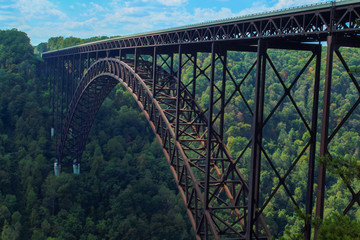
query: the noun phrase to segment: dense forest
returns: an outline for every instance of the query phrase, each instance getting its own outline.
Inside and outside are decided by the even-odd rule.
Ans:
[[[49,94],[42,61],[38,53],[107,38],[101,37],[86,39],[55,37],[33,49],[25,33],[13,29],[0,32],[0,239],[64,240],[71,239],[194,239],[194,234],[186,215],[183,204],[160,147],[131,95],[120,86],[116,87],[105,100],[93,125],[83,157],[80,176],[64,172],[58,178],[53,174],[54,144],[50,137],[51,119],[49,105]],[[250,149],[243,151],[250,140],[252,118],[248,110],[253,108],[255,70],[250,71],[249,77],[242,83],[240,95],[236,82],[249,71],[256,58],[256,53],[228,52],[228,66],[230,74],[238,79],[226,78],[226,98],[233,96],[226,106],[224,139],[233,157],[242,156],[240,163],[243,174],[247,177]],[[283,100],[264,128],[264,148],[281,175],[288,168],[307,143],[309,134],[290,99]],[[344,179],[339,177],[338,166],[328,172],[325,218],[320,231],[320,239],[330,239],[337,233],[346,239],[360,239],[360,233],[348,229],[360,229],[360,209],[357,205],[348,213],[352,220],[339,214],[349,202],[351,197],[344,184]],[[303,205],[297,211],[288,199],[285,189],[280,188],[263,213],[271,230],[278,233],[275,238],[298,239],[304,222],[302,215]],[[355,171],[350,172],[345,180],[359,191],[360,153],[360,113],[358,109],[331,143],[330,148],[332,155],[342,162],[351,163]],[[334,66],[330,125],[333,130],[360,95],[347,77],[346,71],[336,58]],[[285,86],[290,87],[293,80],[311,56],[308,52],[269,50],[269,56],[278,67]],[[291,89],[291,94],[308,123],[311,118],[313,83],[315,65],[314,61],[307,67],[303,76]],[[291,192],[296,200],[303,203],[305,198],[308,150],[300,159],[287,181]],[[265,116],[275,107],[285,91],[275,72],[268,66],[267,88]],[[260,186],[263,192],[269,193],[279,181],[269,165],[263,164]],[[197,100],[204,109],[208,101],[208,82],[204,75],[197,80]],[[348,48],[341,50],[352,69],[360,65],[360,51]],[[197,61],[204,74],[209,74],[210,54],[200,54]],[[185,68],[183,75],[184,82],[191,78],[193,71]],[[321,56],[325,62],[325,51]],[[321,78],[325,75],[322,67]],[[320,102],[323,96],[320,92]]]
[[[40,54],[40,53],[59,49],[69,47],[86,43],[90,42],[99,41],[107,39],[109,39],[109,37],[103,36],[93,37],[85,39],[75,38],[77,37],[71,37],[65,38],[61,36],[57,37],[53,37],[48,40],[48,42],[45,42],[41,43],[35,47],[35,53]]]
[[[103,104],[91,131],[82,164],[82,173],[78,175],[64,172],[60,177],[55,177],[52,164],[54,155],[54,147],[50,138],[50,119],[48,101],[48,92],[46,80],[42,73],[43,66],[39,56],[34,54],[34,49],[25,33],[15,30],[0,31],[0,193],[0,240],[30,239],[34,240],[109,239],[194,239],[193,233],[176,186],[160,147],[150,129],[145,118],[139,111],[132,97],[119,86],[110,95]],[[48,43],[55,42],[51,38]]]

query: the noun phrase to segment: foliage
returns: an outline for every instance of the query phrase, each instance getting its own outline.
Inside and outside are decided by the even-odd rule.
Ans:
[[[343,158],[345,157],[334,157],[334,158],[329,155],[327,155],[323,157],[319,157],[320,163],[324,164],[327,170],[334,175],[342,178],[345,184],[351,184],[356,178],[360,179],[360,160],[357,159],[353,157]]]
[[[73,46],[83,44],[90,42],[98,41],[107,39],[110,37],[102,36],[92,37],[85,39],[78,38],[74,37],[69,37],[65,38],[61,36],[57,37],[53,37],[48,40],[48,42],[46,42],[40,43],[37,47],[36,45],[35,52],[39,54],[40,54],[44,52]]]
[[[318,238],[320,240],[360,240],[360,222],[355,221],[350,219],[350,217],[344,215],[339,213],[333,213],[331,216],[324,219],[319,229]]]
[[[43,66],[41,60],[35,55],[26,34],[15,30],[0,31],[0,239],[46,239],[51,240],[76,239],[190,239],[194,237],[180,197],[160,147],[155,140],[145,118],[138,110],[130,94],[120,87],[116,87],[104,102],[93,125],[83,157],[80,176],[64,173],[58,178],[53,177],[54,142],[50,137],[49,130],[52,126],[52,119],[49,113],[47,83],[41,72]],[[279,73],[282,83],[270,66],[266,66],[267,76],[265,85],[266,91],[264,111],[265,119],[275,107],[276,111],[268,120],[263,130],[263,148],[272,164],[265,160],[261,164],[260,204],[267,203],[262,213],[271,232],[275,233],[275,238],[298,239],[305,221],[310,221],[303,213],[305,208],[309,149],[304,149],[310,138],[309,128],[311,121],[315,62],[311,62],[297,83],[291,84],[311,55],[306,52],[278,50],[271,49],[268,53]],[[239,160],[238,165],[246,180],[249,169],[254,101],[255,70],[249,71],[255,60],[257,53],[228,51],[225,96],[226,103],[223,138],[233,158]],[[360,113],[356,110],[331,141],[329,149],[335,161],[327,164],[333,173],[327,180],[325,219],[320,232],[325,236],[335,222],[340,220],[355,227],[357,223],[351,222],[332,212],[341,212],[351,200],[351,195],[336,173],[341,173],[346,181],[356,189],[360,189],[360,184],[353,171],[359,167],[360,149]],[[348,74],[339,61],[335,59],[332,83],[332,99],[330,105],[330,129],[334,130],[358,99],[358,92],[353,83],[346,78]],[[210,75],[211,54],[203,53],[198,56],[196,91],[196,101],[206,110],[208,103],[209,82],[205,74]],[[36,47],[37,53],[106,38],[86,39],[54,37]],[[360,51],[350,48],[340,49],[352,70],[360,65]],[[221,90],[222,68],[216,61],[215,85]],[[191,67],[183,70],[183,81],[189,84],[194,72]],[[359,221],[360,211],[355,208],[350,211],[350,217]],[[274,189],[278,190],[269,201],[265,199]],[[214,113],[219,112],[219,100],[214,106]],[[295,209],[289,195],[299,204]],[[285,175],[296,159],[292,172]],[[219,124],[219,118],[213,123],[216,129]],[[216,90],[213,94],[218,97],[222,94]],[[288,95],[278,104],[286,91]],[[280,184],[277,188],[280,181],[286,183],[287,188]],[[325,61],[325,49],[321,60]],[[320,77],[325,78],[323,68]],[[296,112],[301,111],[303,119]]]
[[[42,76],[43,63],[35,54],[25,33],[14,30],[0,31],[0,240],[9,240],[32,239],[32,240],[111,239],[189,239],[194,238],[181,198],[177,194],[177,189],[164,158],[160,147],[154,138],[143,115],[139,111],[131,96],[120,87],[116,87],[105,101],[93,126],[82,162],[82,173],[78,175],[70,174],[66,168],[61,176],[55,177],[53,171],[54,143],[50,136],[52,120],[47,102],[49,94],[44,76]],[[49,41],[51,49],[83,42],[87,40],[54,38]],[[43,44],[37,47],[47,49],[48,45]]]
[[[334,212],[323,220],[317,218],[311,221],[312,227],[318,231],[317,240],[360,240],[360,222],[355,220],[351,220],[350,217],[337,212]],[[304,239],[304,234],[300,232],[294,232],[288,229],[286,229],[283,237],[279,238],[281,240],[300,240]],[[304,214],[300,214],[299,217],[304,218]]]

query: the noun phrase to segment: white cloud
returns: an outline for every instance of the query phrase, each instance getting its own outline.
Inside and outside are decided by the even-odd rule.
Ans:
[[[0,25],[4,25],[2,26],[0,26],[2,28],[6,27],[4,23],[10,21],[16,20],[16,18],[12,12],[11,10],[13,9],[13,3],[11,0],[6,2],[2,0],[0,0],[0,21],[4,21]]]
[[[5,21],[14,20],[17,18],[13,16],[3,15],[0,13],[0,21]]]
[[[66,19],[67,15],[61,11],[57,9],[57,6],[51,2],[47,0],[35,0],[31,1],[25,0],[17,0],[14,6],[20,13],[22,17],[22,18],[28,20],[34,18],[45,18],[50,16],[52,17],[56,17],[62,19]]]
[[[129,24],[124,24],[123,29],[132,32],[137,33],[146,32],[146,29],[153,29],[153,25],[151,23],[145,22],[139,22],[141,23]]]
[[[44,41],[48,36],[49,32],[55,29],[56,35],[62,34],[56,29],[52,27],[56,24],[53,24],[50,23],[63,22],[67,21],[68,17],[64,12],[60,11],[58,7],[49,0],[34,0],[30,1],[26,0],[10,0],[4,1],[0,0],[0,20],[2,20],[1,28],[7,29],[16,28],[27,33],[32,38],[32,42],[36,44],[40,41]],[[47,26],[46,28],[42,28],[42,31],[37,32],[33,30],[37,28],[38,30],[39,26]]]
[[[179,6],[184,4],[188,1],[186,0],[156,0],[160,3],[166,6]]]
[[[304,0],[300,1],[296,0],[278,0],[278,1],[272,8],[272,10],[275,10],[287,8],[312,4],[319,2],[319,0]]]
[[[70,32],[75,29],[75,31],[81,30],[78,28],[82,28],[84,27],[89,29],[90,28],[98,21],[98,19],[94,17],[90,19],[88,19],[85,21],[71,21],[61,22],[50,24],[53,26],[55,26],[64,30],[68,30],[68,32]]]
[[[79,15],[86,17],[88,17],[98,15],[102,13],[103,12],[107,12],[108,10],[108,9],[98,4],[91,2],[90,1],[90,6],[83,6],[83,8],[87,8]]]
[[[236,14],[231,11],[231,9],[227,8],[221,8],[220,10],[216,11],[212,9],[204,9],[196,8],[194,12],[194,20],[203,21],[209,21],[227,18],[234,17]]]
[[[221,8],[206,6],[199,8],[190,9],[190,0],[113,0],[109,1],[91,0],[85,3],[77,2],[70,4],[65,8],[69,11],[68,15],[58,6],[51,0],[0,0],[0,21],[6,22],[4,28],[16,28],[27,32],[31,38],[33,43],[37,44],[41,41],[45,41],[49,38],[55,36],[72,36],[85,38],[87,37],[103,35],[111,36],[118,35],[124,35],[145,32],[186,25],[256,13],[281,9],[318,2],[318,0],[302,0],[301,2],[297,0],[258,0],[249,8],[239,11],[235,11],[230,8]],[[229,2],[228,0],[216,0],[216,2],[226,1]],[[76,15],[70,15],[76,11]],[[239,0],[231,0],[235,2]]]
[[[99,11],[102,12],[103,11],[107,11],[105,10],[107,9],[102,6],[93,2],[90,2],[91,5]]]
[[[163,29],[173,27],[186,25],[203,22],[234,17],[249,14],[273,10],[286,7],[290,7],[286,0],[281,0],[273,2],[272,6],[268,6],[263,2],[254,3],[253,7],[238,12],[234,12],[229,8],[196,8],[188,11],[184,6],[180,7],[172,7],[176,5],[186,4],[187,0],[156,0],[164,5],[162,6],[154,5],[155,1],[145,0],[124,1],[120,0],[113,0],[110,4],[98,8],[96,13],[97,21],[92,21],[91,24],[94,34],[88,36],[99,35],[98,32],[104,32],[104,28],[108,29],[109,33],[104,35],[125,35]],[[93,9],[89,5],[83,16],[86,17],[95,16]],[[93,7],[97,8],[96,4],[90,3]],[[305,0],[306,3],[314,1],[311,0]],[[294,0],[289,0],[293,5]],[[80,25],[79,23],[74,25]]]

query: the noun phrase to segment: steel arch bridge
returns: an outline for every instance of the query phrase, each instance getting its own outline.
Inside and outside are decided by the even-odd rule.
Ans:
[[[333,2],[224,20],[105,40],[44,53],[42,55],[46,64],[50,93],[50,104],[54,119],[53,123],[57,148],[56,171],[62,165],[74,165],[74,172],[78,173],[88,134],[96,114],[107,95],[119,82],[129,90],[142,110],[162,147],[184,202],[192,225],[198,239],[270,239],[276,232],[267,225],[268,218],[264,216],[273,198],[282,189],[288,202],[312,217],[323,217],[326,175],[326,168],[315,161],[316,156],[330,154],[329,146],[334,138],[359,111],[360,95],[359,80],[351,73],[347,60],[341,53],[341,47],[360,48],[360,29],[358,21],[360,17],[360,2],[351,1]],[[279,170],[265,146],[264,134],[285,101],[293,107],[305,132],[308,136],[297,155],[287,166]],[[353,102],[348,112],[332,128],[330,116],[332,71],[335,56],[347,72],[350,84],[359,94],[358,99]],[[231,155],[224,140],[227,127],[225,114],[229,109],[229,105],[237,96],[245,110],[241,113],[251,126],[250,137],[237,157]],[[270,53],[273,48],[281,52],[292,51],[306,52],[308,57],[295,76],[288,83],[283,79],[281,65]],[[310,108],[301,108],[296,101],[295,86],[311,66],[315,66],[310,84],[312,91]],[[288,180],[304,158],[307,170],[305,198],[297,199]],[[230,59],[238,52],[252,52],[254,57],[245,74],[240,76],[229,71]],[[274,73],[279,84],[281,98],[274,103],[268,101],[267,77],[269,70]],[[350,200],[343,212],[347,214],[360,206],[360,190],[347,183]],[[277,182],[267,190],[260,187],[266,179],[261,175],[264,164],[268,166]],[[199,103],[199,84],[206,84],[207,104]],[[321,55],[324,42],[327,46],[326,53],[325,75],[323,81],[320,72],[322,66]],[[303,231],[307,240],[312,234],[310,221],[305,221]],[[207,64],[198,60],[205,56],[211,59]],[[255,82],[247,83],[252,75]],[[185,75],[184,71],[191,71],[191,76]],[[317,148],[317,136],[321,144]],[[323,116],[318,121],[319,111]],[[249,86],[255,86],[249,92]],[[322,92],[323,101],[319,96]]]

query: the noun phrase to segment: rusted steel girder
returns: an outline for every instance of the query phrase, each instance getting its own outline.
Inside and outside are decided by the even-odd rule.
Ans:
[[[349,122],[350,118],[354,115],[360,104],[360,86],[358,80],[342,55],[340,49],[342,47],[360,47],[360,43],[357,41],[344,41],[344,39],[336,35],[329,35],[327,39],[327,53],[325,75],[325,82],[324,93],[322,122],[321,131],[320,152],[320,156],[327,156],[332,159],[332,154],[329,148],[330,143],[339,132],[340,130],[344,129],[345,124]],[[330,127],[330,110],[332,87],[332,75],[335,55],[337,57],[340,63],[344,68],[348,74],[349,84],[353,89],[356,89],[359,95],[357,100],[353,103],[352,102],[350,108],[334,128]],[[316,212],[316,217],[323,218],[325,206],[325,195],[326,191],[325,187],[326,181],[326,169],[324,165],[320,163],[319,167]],[[351,200],[343,210],[343,214],[348,214],[351,208],[356,205],[360,206],[360,189],[356,189],[350,182],[344,181],[347,188],[351,195]],[[317,232],[315,232],[315,239],[317,236]],[[344,179],[344,175],[340,177]]]
[[[177,81],[174,77],[163,71],[158,72],[159,77],[156,88],[158,97],[153,98],[151,91],[152,83],[145,78],[152,74],[146,71],[145,63],[139,65],[137,74],[131,66],[131,61],[126,63],[117,59],[108,59],[104,58],[94,63],[87,71],[76,91],[73,100],[69,106],[69,112],[66,119],[59,151],[60,164],[67,164],[63,158],[66,154],[74,159],[80,159],[90,127],[97,111],[108,92],[119,82],[123,83],[132,93],[148,120],[162,146],[188,210],[189,215],[195,231],[199,238],[212,238],[217,239],[234,237],[232,238],[243,239],[245,231],[243,223],[246,217],[246,202],[242,201],[246,196],[248,190],[245,182],[226,149],[218,134],[211,129],[206,128],[208,121],[205,115],[181,82]],[[220,217],[225,214],[229,217],[225,220]],[[178,114],[174,115],[176,108]],[[210,132],[211,139],[207,136]],[[211,144],[206,143],[211,140]]]
[[[278,191],[282,187],[296,208],[303,204],[293,198],[286,181],[306,151],[310,149],[306,204],[306,213],[311,215],[313,203],[314,168],[317,113],[318,106],[320,55],[320,46],[270,42],[266,43],[262,56],[262,65],[257,58],[241,81],[231,74],[227,66],[227,47],[215,44],[201,48],[211,54],[211,63],[206,66],[197,66],[197,52],[192,49],[180,47],[167,53],[164,49],[140,50],[132,56],[139,58],[137,62],[137,73],[134,69],[135,59],[127,60],[123,56],[133,53],[122,51],[120,56],[128,67],[127,73],[122,77],[126,79],[135,74],[147,88],[146,92],[135,80],[129,82],[129,88],[138,99],[143,99],[141,104],[151,118],[150,125],[155,128],[177,180],[195,230],[200,238],[216,238],[216,232],[222,233],[217,238],[233,234],[239,239],[252,238],[267,238],[268,233],[262,214]],[[244,179],[235,167],[242,161],[244,154],[256,141],[250,141],[239,156],[235,156],[233,161],[222,140],[224,130],[223,121],[226,106],[235,95],[241,96],[251,116],[262,111],[253,109],[247,103],[247,98],[241,91],[242,85],[252,70],[264,68],[264,63],[268,64],[275,73],[284,89],[284,94],[273,109],[258,124],[258,130],[262,132],[285,98],[290,100],[311,137],[285,174],[279,173],[261,142],[261,138],[257,138],[257,144],[262,157],[256,159],[258,165],[264,162],[272,167],[274,176],[278,178],[279,184],[274,187],[272,192],[266,193],[260,205],[257,200],[259,192],[258,185],[261,180],[258,170],[251,173],[250,177],[255,180]],[[118,78],[121,72],[112,73],[118,63],[114,60],[99,54],[89,54],[85,57],[78,55],[79,64],[76,58],[59,57],[52,60],[48,66],[54,69],[51,81],[53,97],[54,124],[59,127],[63,124],[66,111],[72,111],[66,120],[60,145],[63,150],[58,155],[62,164],[73,164],[72,160],[80,161],[82,152],[94,117],[103,100],[107,94],[120,80],[113,81],[116,73]],[[276,69],[275,64],[267,53],[269,48],[310,51],[312,55],[300,72],[289,86],[285,85],[280,74],[281,69]],[[298,109],[290,91],[313,60],[316,59],[316,68],[314,78],[314,91],[311,124],[304,120],[304,113]],[[204,76],[209,82],[213,96],[204,110],[195,101],[197,92],[196,88],[198,76]],[[330,142],[359,105],[360,100],[356,101],[345,117],[325,141]],[[218,217],[225,209],[215,205],[219,202],[225,204],[236,220],[233,225]],[[348,72],[351,80],[360,93],[359,86],[339,50],[340,44],[338,43],[334,51]],[[352,200],[344,211],[344,214],[357,203],[359,204],[359,191],[348,184],[347,189],[352,193]],[[214,69],[216,64],[221,64],[222,74],[221,85],[212,83],[214,79]],[[180,72],[189,66],[193,68],[193,78],[185,84]],[[76,91],[68,87],[79,81],[76,66],[81,73],[92,62]],[[236,88],[231,95],[224,95],[227,80]],[[167,121],[159,120],[160,115],[152,101],[157,101]],[[247,184],[253,184],[254,197],[249,201]],[[197,183],[199,192],[194,188],[195,184],[190,177],[204,175]],[[254,44],[243,48],[241,46],[231,47],[240,51],[245,49],[254,51]],[[308,221],[304,230],[308,239],[312,230]],[[72,95],[72,101],[68,107],[65,102]],[[188,159],[188,165],[184,164],[183,153]],[[144,98],[148,90],[154,96]],[[348,41],[343,41],[348,45],[358,46]],[[167,123],[172,127],[172,133],[168,131]],[[226,201],[221,195],[226,192]],[[261,97],[253,97],[261,102]],[[214,129],[209,134],[209,126]],[[221,110],[216,110],[215,105],[219,106]],[[239,231],[234,225],[241,226]],[[94,63],[96,57],[101,59]],[[80,85],[87,81],[87,85]],[[208,210],[203,206],[210,206]],[[151,62],[145,61],[152,58]],[[324,194],[324,188],[320,192]],[[228,203],[234,201],[233,205]]]
[[[328,146],[349,121],[360,105],[360,96],[334,129],[329,127],[331,92],[331,71],[333,60],[336,56],[348,73],[352,86],[360,93],[359,82],[350,70],[340,50],[341,46],[359,48],[359,26],[355,20],[360,17],[360,3],[352,2],[351,4],[337,3],[330,7],[305,10],[227,21],[141,35],[126,37],[88,44],[43,54],[50,75],[51,105],[54,117],[55,141],[59,148],[57,155],[61,164],[73,164],[73,160],[80,161],[93,120],[104,98],[118,82],[122,82],[131,92],[143,111],[162,146],[185,203],[191,221],[198,238],[207,239],[267,239],[270,234],[263,217],[274,197],[281,191],[286,194],[286,200],[296,208],[305,209],[304,213],[312,215],[314,203],[314,179],[318,103],[319,93],[321,46],[302,43],[324,41],[328,38],[327,68],[325,83],[321,138],[320,155],[331,153]],[[285,100],[296,112],[300,123],[310,137],[288,167],[279,171],[264,143],[263,134]],[[235,97],[240,98],[247,114],[252,118],[253,134],[238,156],[230,156],[223,141],[226,109]],[[270,48],[307,51],[311,53],[298,75],[287,84],[281,75],[281,69],[267,52]],[[296,102],[293,89],[310,64],[316,64],[313,82],[313,104],[308,110],[300,109]],[[306,154],[308,168],[305,200],[295,199],[288,180]],[[227,66],[230,51],[259,52],[244,76],[235,76]],[[284,92],[274,105],[266,103],[266,81],[267,71],[273,71]],[[323,216],[326,176],[324,167],[320,164],[316,216]],[[197,87],[200,78],[205,79],[209,90],[209,103],[205,106],[196,103],[199,93]],[[261,189],[262,180],[261,173],[264,164],[268,167],[277,183],[267,191]],[[347,213],[360,203],[360,191],[350,184],[346,184],[347,189],[351,194],[351,199],[343,212]],[[244,86],[252,72],[256,70],[256,94],[249,96],[244,93]],[[197,62],[200,53],[209,53],[212,62],[201,67]],[[238,168],[244,168],[244,162],[251,162],[249,178],[243,176]],[[309,222],[305,222],[304,232],[306,240],[311,238],[311,227]],[[184,79],[182,71],[187,68],[192,68],[192,79]],[[248,150],[252,152],[250,160],[246,158]],[[249,100],[257,102],[254,107]],[[309,121],[305,116],[311,116]],[[234,89],[226,92],[230,87]]]
[[[117,82],[123,79],[148,118],[163,147],[187,206],[196,232],[202,238],[213,236],[218,240],[217,231],[227,237],[234,233],[238,239],[244,239],[247,232],[249,240],[254,237],[260,239],[269,237],[270,233],[261,214],[281,186],[288,190],[285,180],[307,148],[314,149],[316,133],[313,129],[316,124],[316,117],[313,118],[312,129],[304,123],[309,130],[311,138],[285,175],[281,176],[274,167],[273,171],[279,179],[279,183],[262,204],[258,204],[260,179],[259,170],[250,174],[249,184],[255,184],[251,189],[257,192],[254,198],[248,198],[247,180],[244,180],[236,166],[242,157],[243,153],[234,160],[227,151],[221,136],[213,127],[217,122],[221,128],[226,106],[235,94],[240,94],[246,103],[247,101],[239,88],[256,64],[262,72],[266,62],[270,64],[282,83],[281,77],[266,52],[266,47],[261,52],[262,64],[257,59],[241,81],[237,84],[226,65],[226,52],[212,44],[211,49],[211,65],[201,67],[196,64],[196,53],[182,53],[180,46],[177,54],[178,70],[173,70],[174,52],[168,55],[152,54],[152,61],[161,58],[161,66],[156,66],[150,62],[144,61],[145,56],[139,51],[137,57],[143,59],[138,61],[138,72],[134,71],[135,59],[121,61],[117,59],[104,58],[99,60],[90,66],[77,89],[69,108],[60,148],[59,158],[62,164],[72,164],[73,159],[79,161],[94,117],[104,98]],[[299,49],[313,52],[313,54],[289,88],[284,86],[284,94],[272,111],[257,127],[261,131],[282,102],[286,97],[293,99],[290,91],[305,70],[316,56],[319,63],[318,48],[308,45],[300,47],[288,45],[287,49]],[[196,80],[201,74],[210,81],[210,90],[216,93],[217,97],[211,97],[207,108],[203,109],[195,102]],[[181,80],[181,70],[190,64],[194,66],[194,79],[185,85]],[[221,64],[223,69],[222,86],[214,86],[214,77],[215,63]],[[223,221],[216,212],[223,214],[226,208],[231,209],[230,216],[234,214],[237,218],[234,223],[230,224]],[[227,97],[224,95],[226,78],[230,78],[237,87],[234,93]],[[257,142],[259,154],[264,154],[267,162],[272,163],[258,138]],[[206,178],[197,179],[198,190],[194,188],[195,184],[191,177],[202,175]],[[219,102],[222,108],[215,113],[212,109]],[[254,110],[247,104],[248,113],[259,112],[263,110]],[[298,203],[292,198],[290,192],[286,189],[294,206],[298,207]],[[307,199],[307,204],[312,206],[312,197],[311,192]],[[314,96],[314,106],[313,110],[315,115],[317,101]],[[161,115],[156,109],[155,101],[159,104]],[[309,189],[313,189],[313,181],[309,180]],[[156,92],[155,96],[147,96],[148,92]],[[309,167],[309,176],[313,175],[313,168]],[[220,192],[225,192],[228,200],[224,199]],[[264,83],[265,72],[259,81]],[[156,81],[152,80],[156,67]],[[251,143],[257,141],[250,141],[244,151],[249,148]],[[312,155],[309,165],[313,164],[314,156]],[[63,156],[71,156],[67,162]],[[253,212],[250,220],[247,212]],[[161,120],[160,116],[164,116],[167,121]],[[299,117],[303,118],[302,113],[298,111]],[[256,161],[261,164],[261,157]],[[236,223],[241,230],[236,230]],[[316,86],[314,94],[318,94]],[[264,99],[259,96],[254,99]],[[280,47],[273,43],[273,47]],[[252,226],[258,226],[255,230]],[[171,126],[172,132],[168,130]],[[226,207],[220,205],[225,203]],[[188,162],[183,160],[187,158]]]
[[[54,51],[43,54],[43,58],[59,56],[88,53],[102,51],[109,51],[121,49],[132,49],[142,47],[165,46],[183,44],[211,43],[213,41],[221,42],[242,40],[275,39],[281,38],[290,41],[306,41],[311,42],[326,41],[326,37],[330,32],[339,33],[350,38],[359,31],[359,26],[356,22],[360,15],[360,3],[355,1],[343,2],[321,4],[321,5],[268,13],[210,22],[208,23],[163,30],[145,34],[139,34],[90,43],[64,49],[60,51]]]

